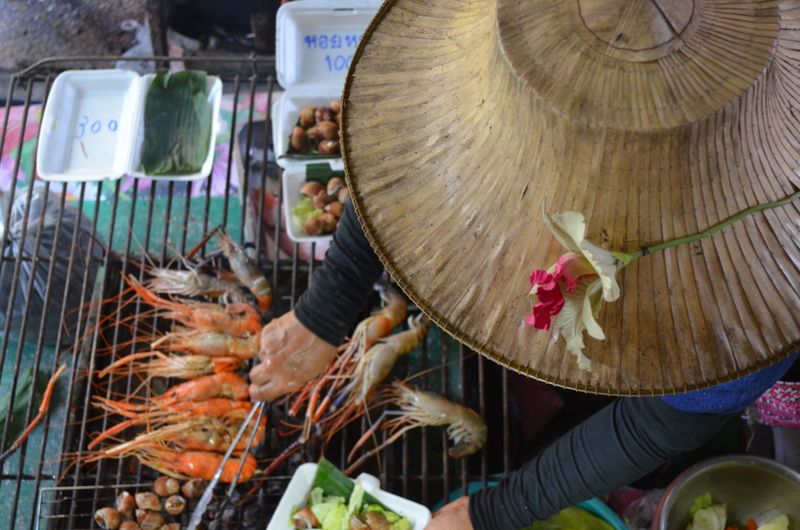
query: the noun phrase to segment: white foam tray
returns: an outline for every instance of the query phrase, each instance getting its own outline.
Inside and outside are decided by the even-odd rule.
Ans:
[[[301,189],[306,181],[306,169],[305,165],[291,165],[284,170],[282,175],[283,193],[283,203],[284,216],[287,233],[291,240],[300,243],[320,243],[332,240],[332,234],[325,235],[311,236],[305,233],[303,227],[295,223],[292,218],[291,209],[302,197]],[[339,160],[330,161],[329,164],[333,170],[339,170],[343,169],[343,164],[340,158]]]
[[[268,525],[266,530],[289,530],[293,528],[291,524],[291,516],[293,508],[305,506],[306,501],[312,487],[318,464],[312,463],[307,463],[302,465],[297,469],[284,493],[276,510]],[[370,474],[363,473],[355,479],[362,483],[365,491],[374,497],[390,510],[411,520],[413,530],[423,530],[431,519],[431,512],[424,506],[385,491],[381,490],[379,480]]]
[[[285,93],[273,104],[272,113],[273,140],[278,165],[285,168],[294,165],[323,162],[330,159],[302,159],[286,156],[289,146],[289,137],[299,116],[299,111],[307,105],[328,106],[331,100],[340,99],[348,69],[358,42],[380,5],[380,0],[305,0],[285,3],[278,11],[276,23],[276,68],[278,80]]]
[[[222,90],[221,79],[213,76],[207,77],[209,100],[212,104],[212,131],[207,155],[201,170],[193,174],[177,175],[148,175],[140,170],[141,149],[144,138],[144,104],[147,92],[155,74],[140,76],[130,71],[116,70],[76,70],[62,72],[56,79],[50,92],[43,115],[37,157],[37,170],[42,179],[52,181],[80,181],[113,180],[126,175],[163,180],[194,180],[208,176],[212,170],[216,137],[220,129],[219,118]]]

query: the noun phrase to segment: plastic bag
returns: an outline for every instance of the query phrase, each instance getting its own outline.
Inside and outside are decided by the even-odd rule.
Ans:
[[[88,300],[91,296],[97,269],[98,258],[102,255],[102,250],[91,238],[91,221],[69,202],[65,203],[60,228],[58,223],[61,204],[61,194],[50,192],[45,203],[44,189],[32,191],[26,234],[22,238],[27,200],[27,190],[21,190],[23,194],[14,201],[11,210],[7,235],[8,239],[0,269],[0,292],[5,294],[0,302],[0,324],[5,325],[9,312],[12,319],[10,330],[14,333],[20,330],[24,312],[27,304],[28,314],[25,337],[28,342],[38,340],[42,317],[47,316],[44,329],[45,341],[50,343],[55,340],[59,327],[63,322],[70,333],[74,335],[79,306]],[[9,309],[14,279],[15,261],[18,256],[22,257],[16,282],[16,290],[12,305]],[[50,263],[54,258],[55,262],[52,272],[51,285],[47,307],[44,307]],[[1,224],[5,217],[5,201],[0,200],[0,239],[5,228]],[[74,234],[77,238],[71,273],[69,269],[72,243]],[[40,237],[38,252],[39,259],[34,263],[31,259],[36,251],[37,237]],[[83,279],[88,272],[84,294]],[[61,310],[66,297],[66,303],[63,315]],[[31,277],[33,282],[28,293]]]
[[[648,530],[651,526],[655,512],[663,495],[664,491],[659,489],[650,491],[642,497],[632,502],[624,511],[622,518],[631,530]]]

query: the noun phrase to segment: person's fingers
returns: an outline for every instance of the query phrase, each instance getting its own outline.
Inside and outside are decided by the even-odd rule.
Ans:
[[[265,361],[259,364],[252,368],[249,374],[251,382],[255,384],[260,386],[265,384],[269,382],[272,378],[273,374],[272,375],[271,364]]]
[[[273,380],[272,380],[260,385],[251,385],[249,390],[251,401],[266,401],[268,402],[278,398],[285,393],[285,390]]]
[[[266,401],[266,393],[262,391],[262,387],[255,384],[251,384],[248,390],[251,401]]]

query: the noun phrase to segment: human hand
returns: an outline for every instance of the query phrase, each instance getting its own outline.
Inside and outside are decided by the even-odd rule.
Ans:
[[[337,348],[316,336],[296,318],[294,310],[272,321],[261,330],[260,350],[258,356],[261,362],[250,371],[250,398],[255,401],[270,401],[295,390],[321,373],[335,356]]]
[[[425,530],[473,530],[469,515],[469,497],[462,497],[446,505],[434,514],[431,522],[426,525]]]

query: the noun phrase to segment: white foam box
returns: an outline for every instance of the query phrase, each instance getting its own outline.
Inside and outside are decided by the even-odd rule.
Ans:
[[[313,236],[306,234],[302,226],[295,222],[291,213],[291,208],[302,198],[301,189],[306,181],[306,165],[291,165],[284,170],[282,176],[283,190],[283,207],[285,214],[285,221],[287,233],[291,240],[300,243],[319,243],[331,240],[332,234]],[[343,169],[343,165],[340,159],[329,163],[333,170],[339,170]]]
[[[208,76],[208,97],[212,107],[212,131],[207,155],[201,170],[193,174],[171,175],[149,175],[140,170],[141,150],[144,138],[144,105],[147,92],[155,74],[140,76],[133,72],[121,70],[75,70],[62,72],[56,79],[50,92],[43,115],[36,161],[38,173],[42,179],[52,181],[79,181],[114,180],[126,175],[163,180],[194,180],[208,176],[212,170],[216,137],[220,128],[219,117],[223,83],[218,77]]]
[[[300,189],[305,181],[305,166],[310,163],[329,163],[335,171],[343,168],[341,157],[308,159],[288,156],[289,138],[299,116],[300,110],[307,106],[328,106],[332,99],[340,99],[347,73],[358,43],[381,3],[379,0],[303,0],[286,3],[278,11],[276,23],[276,66],[277,78],[284,91],[272,107],[272,136],[278,165],[285,169],[283,176],[284,194],[284,215],[289,237],[296,242],[322,242],[330,240],[332,236],[310,236],[292,222],[291,208],[301,198]]]
[[[266,530],[292,530],[291,518],[293,509],[304,507],[313,484],[317,469],[317,463],[307,463],[300,466],[295,473],[281,499],[279,504],[268,525]],[[370,474],[363,473],[354,480],[361,482],[365,491],[374,497],[388,509],[400,515],[408,518],[412,525],[412,530],[423,530],[431,519],[431,513],[425,506],[381,490],[379,480]]]

